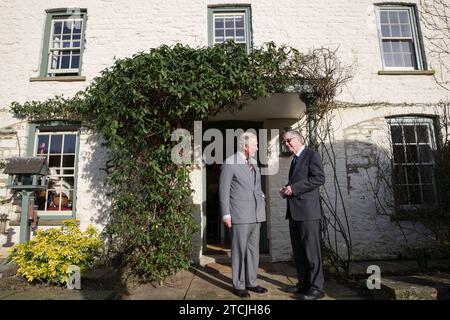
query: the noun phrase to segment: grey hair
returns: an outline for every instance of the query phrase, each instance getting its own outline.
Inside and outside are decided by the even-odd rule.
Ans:
[[[257,136],[252,132],[245,132],[239,136],[238,141],[238,145],[239,149],[243,149],[245,145],[248,145],[250,140],[254,139],[257,140]]]
[[[287,134],[291,135],[296,136],[298,137],[302,145],[304,144],[304,140],[303,137],[299,131],[293,130],[289,130],[285,132],[284,132],[283,136]]]

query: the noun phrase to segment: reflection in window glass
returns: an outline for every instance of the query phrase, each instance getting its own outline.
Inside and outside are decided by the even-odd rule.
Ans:
[[[37,132],[35,154],[47,157],[50,172],[48,178],[48,190],[36,192],[35,203],[40,211],[51,214],[62,214],[66,213],[71,214],[72,210],[75,192],[75,170],[77,135],[73,132],[63,132],[41,133]]]

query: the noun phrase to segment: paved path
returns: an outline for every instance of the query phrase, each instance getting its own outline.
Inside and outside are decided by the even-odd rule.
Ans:
[[[251,298],[239,298],[232,293],[231,276],[231,268],[226,264],[220,264],[214,263],[203,267],[199,266],[193,267],[188,271],[183,271],[172,277],[161,286],[157,286],[150,284],[141,285],[134,288],[129,289],[128,294],[123,294],[120,299],[143,300],[171,299],[180,300],[220,300],[224,299],[237,300],[243,299],[260,300],[296,300],[300,298],[299,296],[283,291],[284,287],[296,284],[295,269],[290,263],[284,263],[262,264],[258,273],[258,284],[268,289],[268,293],[260,294],[250,292]],[[327,295],[322,299],[327,300],[337,300],[342,299],[349,300],[362,299],[355,290],[348,288],[342,284],[334,280],[327,280],[325,290]]]

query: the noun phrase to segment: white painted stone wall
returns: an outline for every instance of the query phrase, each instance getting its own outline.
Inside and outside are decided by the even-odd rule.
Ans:
[[[116,58],[128,57],[137,52],[164,44],[174,44],[180,42],[194,47],[207,45],[207,5],[228,3],[215,0],[184,1],[180,0],[155,1],[131,0],[127,1],[103,0],[96,1],[78,0],[26,0],[22,1],[4,0],[0,2],[0,75],[0,110],[0,130],[13,125],[19,137],[22,156],[26,147],[27,125],[7,112],[11,102],[16,101],[42,100],[57,95],[69,96],[86,87],[101,70],[111,65]],[[258,46],[267,41],[291,45],[303,51],[324,46],[339,47],[338,54],[344,64],[353,66],[354,79],[344,86],[338,100],[356,103],[380,102],[435,103],[449,98],[449,94],[436,85],[432,76],[420,75],[378,75],[378,71],[382,69],[374,6],[379,1],[367,0],[344,1],[322,0],[313,1],[303,0],[232,0],[232,4],[251,4],[252,15],[253,44]],[[348,157],[345,146],[352,127],[365,121],[382,123],[387,115],[417,112],[424,113],[433,113],[430,108],[412,107],[399,108],[382,108],[370,107],[339,110],[334,123],[337,146],[339,181],[342,186],[346,186],[349,178],[351,188],[344,194],[349,213],[355,253],[361,257],[379,257],[388,255],[399,248],[400,236],[391,222],[380,217],[374,218],[374,205],[366,185],[365,175],[347,172]],[[75,82],[30,82],[30,78],[39,76],[46,8],[76,7],[87,8],[86,42],[83,60],[82,73],[87,81]],[[102,226],[107,202],[101,182],[103,175],[98,169],[106,158],[105,150],[99,151],[96,139],[86,132],[81,136],[78,184],[77,215],[84,229],[90,222]],[[282,157],[279,162],[281,168],[279,174],[268,178],[270,205],[270,248],[273,260],[290,260],[290,244],[284,217],[285,203],[277,198],[276,191],[279,185],[284,183],[290,160]],[[0,154],[2,158],[19,155],[19,146],[14,146],[13,136],[1,135]],[[202,194],[201,169],[193,172],[194,201],[201,215]],[[5,187],[4,176],[0,176],[0,198],[7,198],[9,194]],[[362,141],[373,141],[377,130],[357,138]],[[428,64],[439,71],[431,56],[426,52]],[[0,254],[4,251],[5,236],[0,234]],[[14,210],[8,206],[0,206],[0,212]],[[201,238],[199,234],[195,248],[201,248]],[[422,34],[427,35],[429,31],[422,28]],[[19,233],[15,227],[14,241]],[[418,3],[418,0],[412,0],[407,3]]]

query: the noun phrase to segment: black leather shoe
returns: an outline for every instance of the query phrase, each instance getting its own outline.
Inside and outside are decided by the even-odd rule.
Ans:
[[[304,300],[315,300],[323,298],[325,295],[323,291],[315,289],[312,289],[310,290],[304,294]]]
[[[243,298],[246,297],[250,297],[250,295],[248,291],[246,290],[237,289],[233,289],[233,293],[239,297]]]
[[[284,290],[289,293],[300,294],[304,294],[308,292],[309,288],[305,287],[301,285],[297,286],[294,286],[286,287]]]
[[[247,289],[253,292],[260,293],[260,294],[268,292],[269,291],[265,288],[258,285],[259,286],[251,287],[247,287]]]

